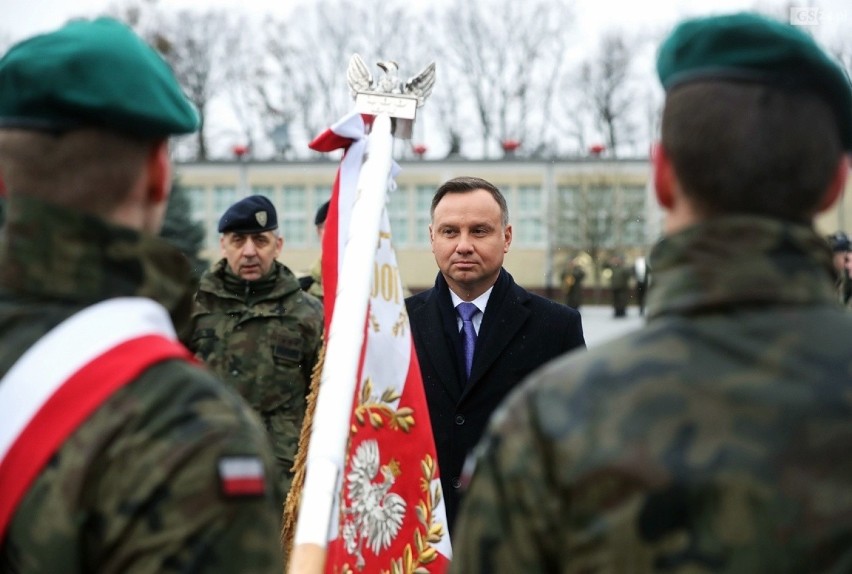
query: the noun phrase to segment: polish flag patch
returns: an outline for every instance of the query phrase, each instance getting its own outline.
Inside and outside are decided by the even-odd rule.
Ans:
[[[248,456],[231,456],[218,459],[218,469],[221,491],[226,497],[259,496],[264,495],[266,490],[264,466],[262,462],[258,457]]]

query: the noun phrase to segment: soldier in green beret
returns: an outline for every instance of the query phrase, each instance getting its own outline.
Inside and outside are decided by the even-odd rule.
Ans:
[[[195,131],[200,120],[163,59],[126,26],[114,20],[73,21],[57,31],[33,37],[10,48],[0,61],[0,190],[9,200],[0,248],[0,572],[57,573],[280,572],[279,515],[273,494],[272,455],[258,419],[242,399],[195,361],[174,334],[189,318],[192,298],[189,264],[179,251],[156,237],[164,216],[171,178],[168,137]]]
[[[293,477],[293,466],[306,407],[312,372],[322,344],[323,310],[321,301],[302,290],[294,274],[278,260],[284,241],[278,230],[277,212],[271,201],[264,196],[255,195],[240,200],[226,210],[219,222],[220,242],[223,257],[200,280],[187,341],[188,347],[220,377],[246,399],[261,418],[268,433],[276,460],[276,490],[279,506],[284,504]]]
[[[728,573],[847,572],[852,568],[852,462],[845,448],[852,443],[852,319],[836,301],[830,250],[813,225],[815,215],[833,204],[844,188],[852,145],[852,87],[844,71],[805,34],[793,27],[751,13],[692,19],[679,25],[660,48],[658,73],[666,91],[660,143],[653,158],[657,199],[667,213],[664,236],[649,255],[655,278],[649,292],[646,327],[594,350],[561,357],[531,376],[493,417],[488,435],[478,447],[470,486],[454,533],[452,571],[461,573],[628,572],[724,572]]]

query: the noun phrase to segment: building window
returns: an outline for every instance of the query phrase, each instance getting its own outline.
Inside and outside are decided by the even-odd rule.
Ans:
[[[274,206],[276,202],[275,191],[273,186],[252,186],[251,191],[252,195],[261,195],[269,199],[273,202]]]
[[[217,219],[223,215],[226,210],[237,201],[237,190],[232,186],[216,186],[213,191],[214,201],[214,214]]]
[[[555,205],[552,211],[552,224],[554,244],[558,247],[565,247],[575,249],[581,249],[583,245],[582,237],[583,229],[581,218],[583,198],[582,189],[579,185],[563,185],[558,187],[555,199]]]
[[[621,210],[624,221],[623,227],[623,242],[629,246],[644,246],[646,243],[645,231],[646,227],[646,186],[629,185],[621,187]]]
[[[210,249],[219,250],[219,242],[218,221],[227,209],[237,201],[237,191],[235,187],[231,186],[216,186],[213,190],[213,217],[211,223],[207,229],[206,245]]]
[[[320,246],[319,237],[315,231],[315,224],[313,223],[315,220],[317,211],[325,202],[330,200],[332,193],[332,187],[327,185],[322,185],[314,187],[313,200],[313,206],[310,217],[314,232],[309,234],[310,238],[308,243],[312,246]]]
[[[544,244],[546,236],[546,230],[543,217],[544,213],[543,204],[544,200],[542,187],[537,186],[520,186],[516,191],[515,196],[517,200],[515,212],[512,218],[515,222],[514,227],[515,231],[514,239],[523,246],[540,246]]]
[[[314,227],[313,220],[314,210],[309,213],[307,193],[307,189],[303,186],[290,186],[283,187],[278,213],[279,227],[286,242],[293,247],[305,247],[309,242],[309,230],[313,234]]]
[[[435,193],[435,189],[431,186],[420,185],[415,188],[415,203],[414,222],[415,228],[414,239],[414,243],[419,246],[426,246],[430,245],[429,230],[429,226],[431,222],[431,217],[430,213],[431,207],[431,203]]]
[[[388,215],[391,228],[392,238],[392,245],[395,247],[408,245],[410,241],[408,211],[408,189],[400,187],[388,194],[389,198],[387,205]]]
[[[586,211],[580,216],[586,219],[586,229],[585,240],[592,249],[600,247],[612,248],[619,244],[620,232],[620,226],[616,225],[615,200],[615,192],[610,184],[602,183],[590,184],[586,198]]]
[[[192,219],[202,221],[207,220],[206,199],[207,192],[205,188],[196,186],[184,188],[190,205],[190,212]]]

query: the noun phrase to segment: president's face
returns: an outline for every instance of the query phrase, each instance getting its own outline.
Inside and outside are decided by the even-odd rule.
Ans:
[[[452,290],[465,300],[471,300],[482,294],[495,283],[512,240],[511,224],[503,227],[499,204],[487,190],[479,189],[475,191],[447,193],[436,206],[429,230],[433,253],[439,268]]]
[[[244,280],[253,281],[262,278],[269,272],[283,245],[283,238],[277,235],[272,230],[260,233],[248,233],[228,232],[222,235],[220,242],[223,254],[231,270]]]

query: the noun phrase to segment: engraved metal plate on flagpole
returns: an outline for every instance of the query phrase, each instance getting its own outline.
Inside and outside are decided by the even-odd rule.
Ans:
[[[384,113],[390,117],[403,119],[414,120],[416,115],[417,103],[417,97],[398,94],[389,94],[370,92],[358,92],[355,97],[355,109],[358,113],[376,115]]]

